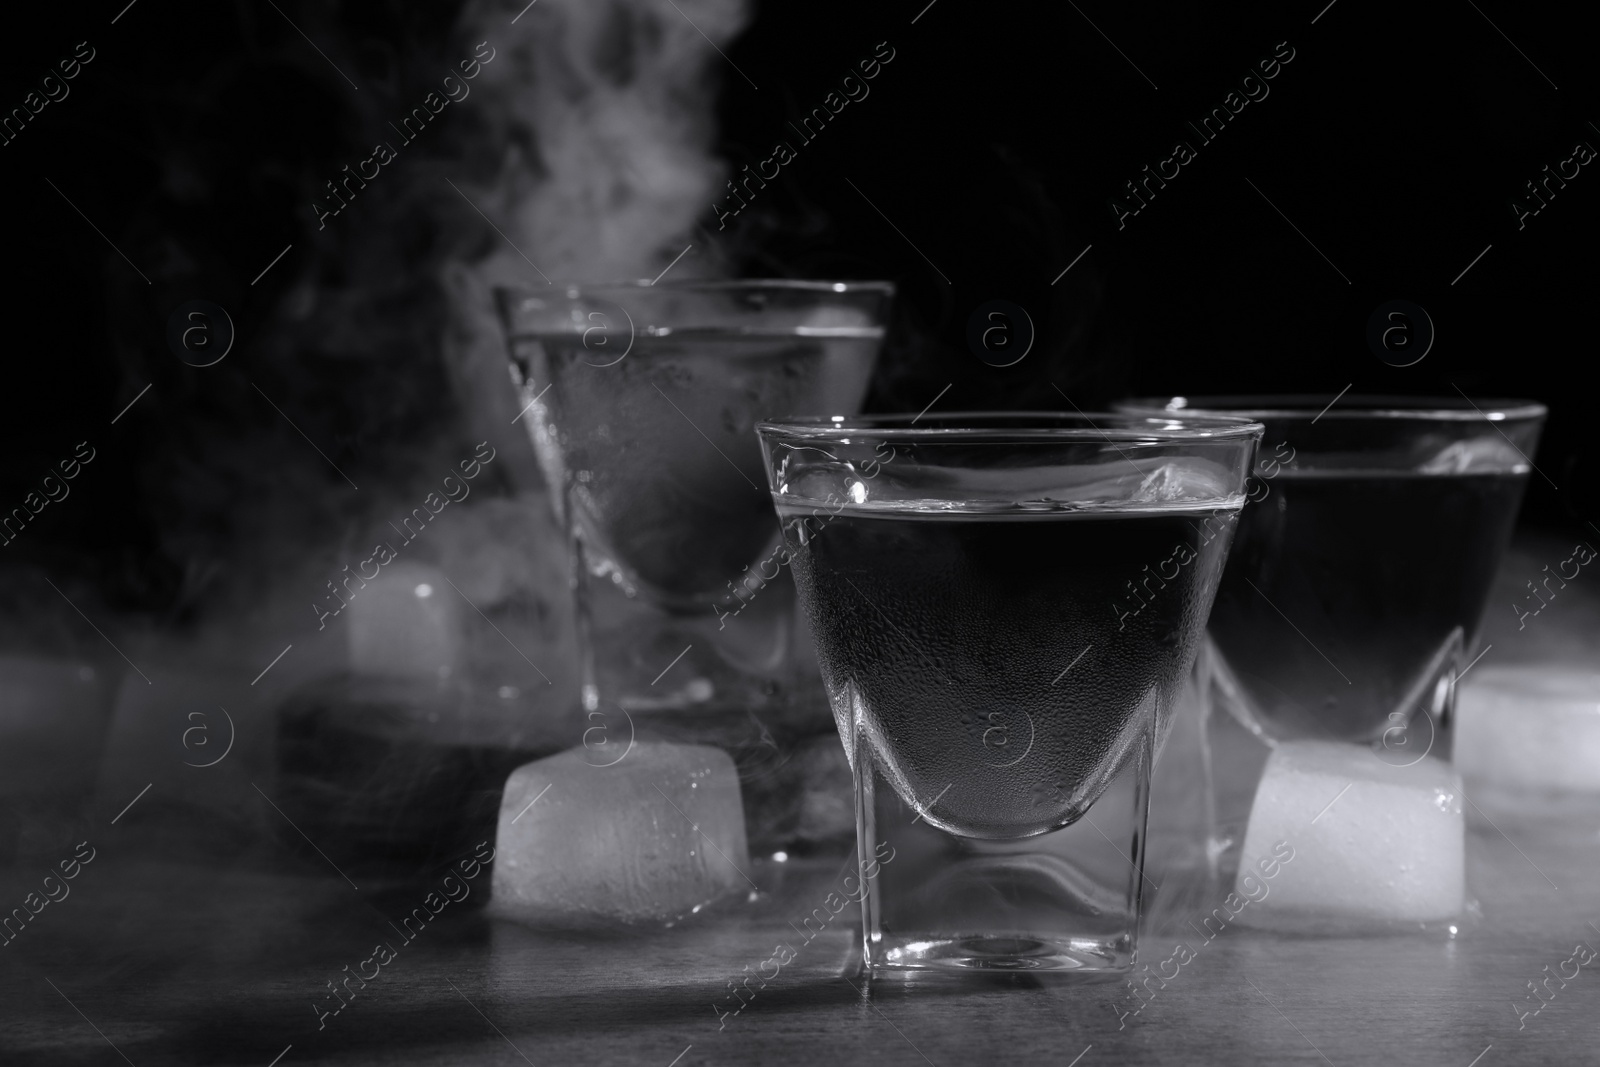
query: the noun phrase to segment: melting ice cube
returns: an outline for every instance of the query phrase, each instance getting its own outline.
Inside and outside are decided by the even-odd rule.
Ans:
[[[1461,781],[1453,768],[1431,757],[1403,767],[1389,764],[1367,747],[1337,742],[1297,741],[1279,744],[1268,761],[1256,794],[1243,847],[1236,891],[1244,897],[1259,897],[1238,916],[1243,924],[1285,928],[1377,922],[1423,922],[1456,917],[1464,904],[1464,831]],[[1275,876],[1263,877],[1262,863],[1284,857],[1273,849],[1283,841],[1293,856],[1278,867]]]
[[[433,682],[454,672],[461,658],[462,631],[461,598],[436,567],[402,560],[389,564],[377,580],[366,584],[349,603],[349,668],[357,675],[414,678]]]
[[[1417,467],[1421,473],[1434,474],[1499,473],[1520,473],[1529,470],[1528,461],[1511,442],[1497,435],[1454,441]]]
[[[494,914],[531,923],[562,926],[672,919],[748,885],[744,874],[750,869],[737,771],[730,757],[717,747],[641,741],[612,766],[594,767],[580,747],[519,767],[507,780],[499,816],[491,904]]]
[[[1464,777],[1499,794],[1586,794],[1600,797],[1600,673],[1550,665],[1482,669],[1461,686],[1458,699],[1454,758]]]

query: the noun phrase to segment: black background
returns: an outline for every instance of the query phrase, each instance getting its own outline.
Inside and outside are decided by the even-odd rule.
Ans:
[[[892,279],[901,287],[894,329],[870,402],[876,409],[916,411],[946,388],[940,408],[1099,406],[1131,393],[1342,391],[1537,398],[1552,409],[1523,514],[1526,523],[1575,533],[1600,514],[1600,457],[1591,428],[1590,252],[1600,195],[1589,165],[1520,230],[1510,201],[1581,140],[1600,147],[1589,40],[1575,8],[1449,3],[1400,8],[1367,0],[1265,5],[909,3],[761,4],[750,26],[706,72],[719,83],[717,148],[738,169],[788,139],[799,155],[726,231],[707,203],[694,254],[747,274]],[[410,178],[354,206],[349,226],[318,234],[309,202],[376,114],[401,112],[459,51],[454,4],[239,2],[199,5],[99,0],[7,11],[0,107],[10,109],[83,39],[98,55],[0,156],[6,234],[4,448],[0,455],[0,508],[12,508],[78,440],[92,440],[101,458],[0,562],[8,591],[26,564],[97,589],[111,603],[158,613],[180,610],[208,551],[221,557],[261,509],[314,523],[305,488],[340,484],[255,395],[265,390],[358,481],[403,480],[418,442],[451,432],[436,341],[442,300],[428,273],[442,255],[482,246],[481,226],[454,207],[406,194],[442,161],[479,173],[496,159],[463,103],[435,144],[398,162]],[[226,363],[199,371],[176,360],[164,341],[170,311],[193,298],[228,307],[239,337]],[[1009,369],[985,365],[964,342],[971,312],[994,298],[1025,307],[1038,332],[1031,353]],[[1366,344],[1367,317],[1394,298],[1422,305],[1438,332],[1428,357],[1412,367],[1389,367]],[[1202,147],[1187,127],[1286,40],[1295,57],[1213,143]],[[800,146],[784,124],[814,107],[885,40],[896,56],[813,144]],[[1121,230],[1108,201],[1183,138],[1199,155]],[[294,249],[255,287],[249,281],[289,243]],[[113,427],[109,422],[148,383],[152,391]],[[645,17],[681,17],[664,0]],[[329,59],[362,83],[354,92]]]

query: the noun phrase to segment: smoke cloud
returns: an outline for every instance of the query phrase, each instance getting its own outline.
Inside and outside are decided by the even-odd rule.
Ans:
[[[476,430],[501,448],[523,486],[538,481],[530,446],[512,421],[517,412],[507,381],[505,346],[491,296],[496,285],[541,287],[573,280],[612,281],[654,277],[694,241],[694,230],[726,181],[726,165],[713,154],[715,98],[725,64],[719,53],[745,25],[750,14],[745,0],[683,0],[675,5],[637,0],[541,0],[510,23],[519,2],[470,2],[461,16],[460,38],[487,41],[500,52],[478,79],[471,104],[478,128],[466,133],[481,176],[459,182],[460,192],[501,231],[444,263],[439,274],[452,306],[444,350],[466,410],[477,413]],[[672,267],[675,280],[712,273],[711,259],[699,247]]]

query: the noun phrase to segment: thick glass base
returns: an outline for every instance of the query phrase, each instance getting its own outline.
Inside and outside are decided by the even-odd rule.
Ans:
[[[1141,896],[1145,890],[1143,870],[1151,738],[1146,736],[1092,807],[1073,825],[1023,838],[1000,840],[962,836],[931,825],[926,815],[939,819],[942,805],[931,797],[924,805],[907,804],[887,782],[864,741],[858,741],[855,763],[860,854],[868,858],[863,906],[863,968],[871,974],[905,971],[1054,973],[1064,975],[1112,975],[1128,973],[1135,964]],[[969,781],[950,788],[976,787]]]
[[[873,950],[875,968],[903,970],[1116,973],[1128,972],[1133,966],[1133,941],[1128,937],[1100,941],[1081,939],[1047,939],[1025,936],[986,935],[919,942],[902,938],[882,938]]]

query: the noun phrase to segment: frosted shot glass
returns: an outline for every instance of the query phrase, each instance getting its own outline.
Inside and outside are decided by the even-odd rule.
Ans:
[[[1142,866],[1152,760],[1196,653],[1241,505],[1261,425],[1240,420],[1042,413],[976,413],[939,416],[788,419],[759,426],[770,487],[839,734],[852,765],[862,883],[863,957],[868,970],[1018,970],[1088,974],[1126,971],[1134,961],[1145,881]]]
[[[796,410],[849,415],[865,396],[894,290],[889,283],[772,280],[582,285],[496,292],[524,420],[569,538],[585,711],[621,732],[622,713],[704,725],[699,736],[716,736],[717,723],[777,722],[823,713],[808,649],[796,647],[794,587],[779,556],[778,533],[764,485],[754,426],[759,419]]]

